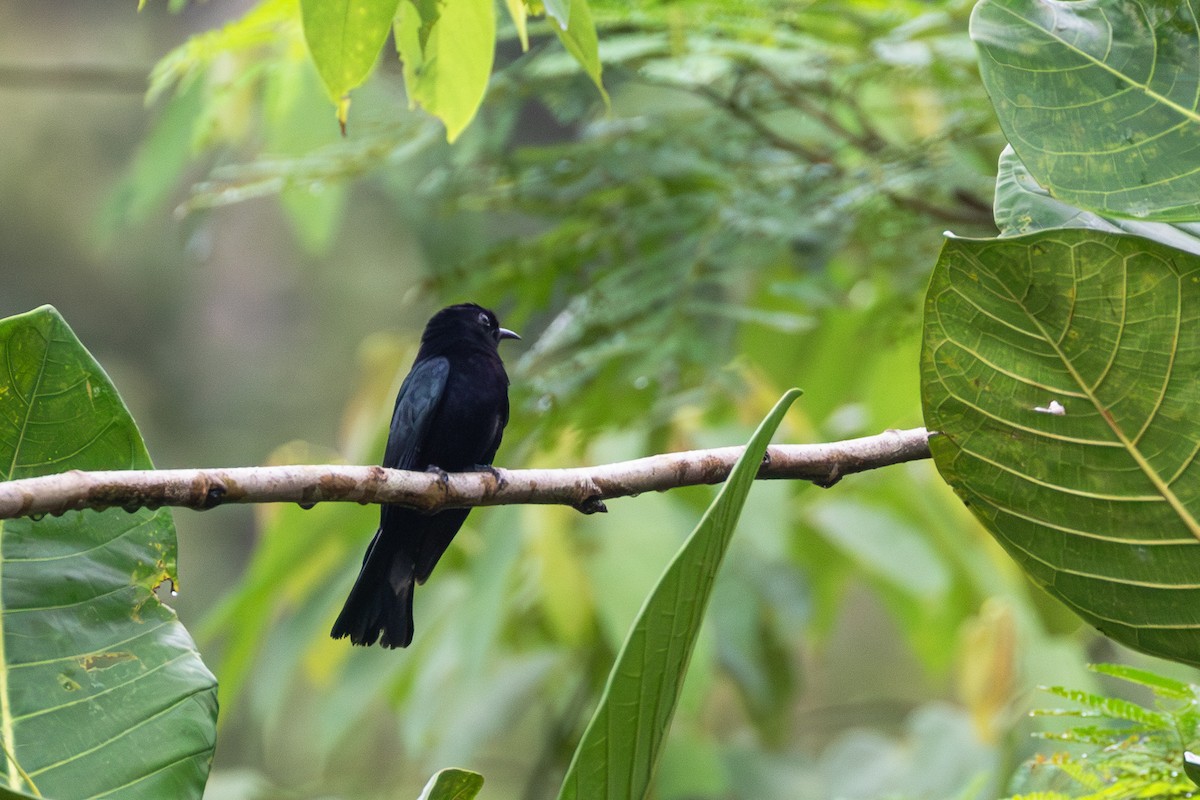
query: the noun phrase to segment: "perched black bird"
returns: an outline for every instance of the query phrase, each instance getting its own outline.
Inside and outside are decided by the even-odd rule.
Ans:
[[[414,364],[398,392],[383,463],[385,467],[412,470],[440,469],[448,472],[476,470],[491,464],[509,416],[508,378],[497,350],[500,340],[521,338],[515,333],[500,326],[494,313],[473,303],[447,307],[434,315],[425,328]],[[378,640],[383,647],[405,647],[413,641],[413,585],[425,581],[467,517],[470,509],[449,509],[431,515],[395,505],[382,505],[380,526],[365,555],[359,575],[330,633],[333,638],[349,637],[354,645],[371,645]]]

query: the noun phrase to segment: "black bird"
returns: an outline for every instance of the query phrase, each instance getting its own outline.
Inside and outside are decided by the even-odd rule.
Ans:
[[[427,323],[413,367],[398,392],[383,462],[384,467],[413,470],[469,471],[489,467],[498,448],[509,416],[508,378],[497,350],[500,340],[521,338],[514,332],[500,326],[494,313],[475,304],[460,304],[440,310]],[[349,637],[354,645],[371,645],[378,639],[382,647],[407,647],[413,639],[413,586],[426,580],[466,518],[470,509],[450,509],[431,514],[393,505],[381,505],[380,525],[367,551],[359,575],[330,633],[333,638]]]

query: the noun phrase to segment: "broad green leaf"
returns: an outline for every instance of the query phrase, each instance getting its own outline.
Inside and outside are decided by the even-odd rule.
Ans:
[[[649,595],[613,665],[597,709],[573,757],[559,794],[559,798],[640,798],[646,796],[678,698],[718,569],[769,441],[785,413],[800,392],[794,389],[788,391],[762,422],[711,506]]]
[[[310,53],[330,97],[338,109],[338,117],[344,129],[349,103],[348,93],[363,83],[369,74],[387,37],[399,0],[301,0],[300,4],[305,37]]]
[[[1060,201],[1109,215],[1168,221],[1187,221],[1200,217],[1200,91],[1200,31],[1193,6],[1150,0],[982,0],[973,11],[970,30],[980,52],[980,71],[1006,137],[1039,183]]]
[[[448,768],[440,771],[433,776],[423,790],[418,800],[471,800],[477,796],[483,785],[484,779],[482,775],[471,771],[453,768]]]
[[[493,64],[496,29],[495,9],[491,0],[447,0],[430,6],[403,1],[397,10],[395,22],[395,36],[398,53],[403,62],[405,82],[411,104],[420,106],[444,122],[448,141],[453,142],[473,119],[484,97]]]
[[[163,581],[177,582],[175,532],[169,511],[143,509],[131,514],[118,509],[103,512],[83,511],[38,520],[20,519],[0,522],[0,725],[0,779],[13,789],[36,790],[46,797],[88,797],[117,793],[122,797],[200,797],[207,776],[215,742],[216,683],[173,611],[159,602],[153,590]],[[149,469],[152,465],[137,428],[109,379],[54,309],[47,307],[0,321],[0,478],[7,480],[78,469]]]
[[[565,48],[577,61],[599,90],[607,106],[609,102],[609,97],[603,85],[597,33],[587,0],[571,0],[569,5],[565,7],[570,15],[568,21],[556,16],[557,23],[551,26]],[[551,3],[546,3],[547,12],[551,14]]]
[[[925,337],[921,361],[923,404],[934,458],[941,475],[1036,583],[1104,633],[1143,652],[1200,665],[1200,431],[1200,258],[1142,238],[1067,229],[1002,240],[947,240],[926,298]]]
[[[1115,217],[1105,217],[1090,211],[1083,210],[1055,198],[1032,177],[1010,145],[1005,148],[1000,157],[996,186],[994,217],[1002,237],[1016,236],[1056,228],[1083,228],[1114,233],[1128,233],[1148,238],[1185,251],[1200,254],[1200,223],[1177,223],[1147,222]]]

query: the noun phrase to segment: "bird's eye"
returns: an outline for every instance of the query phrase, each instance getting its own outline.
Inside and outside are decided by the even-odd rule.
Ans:
[[[480,324],[486,327],[490,327],[491,323],[491,320],[489,316],[486,312],[480,312],[477,319]]]

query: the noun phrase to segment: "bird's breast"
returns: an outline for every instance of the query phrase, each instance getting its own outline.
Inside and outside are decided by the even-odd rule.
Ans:
[[[498,359],[471,359],[461,363],[452,363],[445,391],[422,451],[422,461],[449,471],[465,470],[489,460],[502,426],[507,406],[507,377]]]

